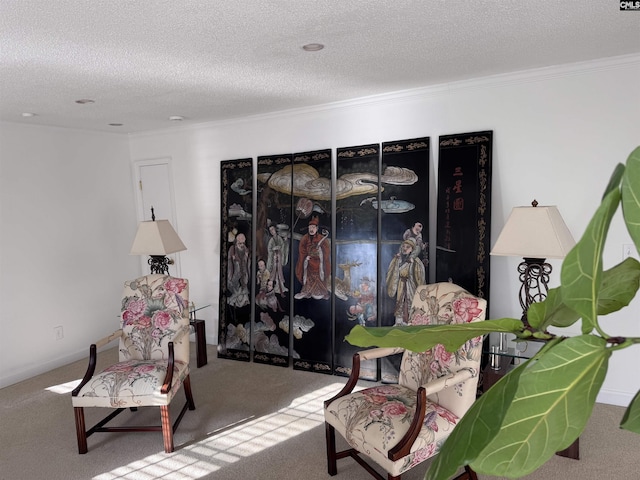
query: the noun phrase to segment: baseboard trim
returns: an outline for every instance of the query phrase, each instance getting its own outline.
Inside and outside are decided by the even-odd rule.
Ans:
[[[619,391],[602,389],[599,393],[596,399],[596,402],[606,404],[626,407],[630,404],[632,400],[636,393],[623,392]]]
[[[0,389],[28,379],[85,358],[88,359],[89,351],[88,347],[81,350],[55,359],[48,362],[39,364],[16,373],[11,374],[0,378]]]

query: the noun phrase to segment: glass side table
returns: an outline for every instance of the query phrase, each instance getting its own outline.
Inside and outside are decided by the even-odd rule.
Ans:
[[[483,349],[483,355],[488,356],[488,361],[483,373],[483,391],[487,390],[501,378],[518,365],[533,357],[544,345],[544,341],[531,340],[514,343],[515,346],[507,348],[505,342],[501,348],[498,344],[490,346],[488,351]]]
[[[211,306],[208,304],[196,308],[195,304],[191,303],[189,307],[189,314],[190,324],[194,329],[196,340],[196,353],[197,367],[199,368],[207,364],[208,362],[206,346],[206,339],[205,320],[197,319],[196,316],[197,312]]]

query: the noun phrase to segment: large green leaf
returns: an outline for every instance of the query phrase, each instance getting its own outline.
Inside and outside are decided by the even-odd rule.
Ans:
[[[621,184],[622,178],[626,169],[625,165],[618,163],[615,168],[611,176],[608,184],[603,194],[602,198],[606,197],[606,195],[615,189],[619,189]]]
[[[477,458],[485,447],[497,434],[500,429],[506,413],[517,390],[520,375],[531,363],[525,362],[501,378],[486,392],[476,401],[460,420],[440,451],[438,456],[433,460],[425,478],[429,480],[447,480],[452,477],[459,468],[470,463]],[[545,351],[561,340],[560,338],[554,338],[545,344],[541,350],[533,358],[535,359],[543,355]]]
[[[597,305],[602,273],[602,253],[608,228],[620,201],[620,189],[614,189],[606,195],[590,222],[585,232],[580,240],[569,253],[562,264],[561,279],[563,302],[582,317],[582,333],[590,333],[595,327],[597,319]]]
[[[550,326],[563,327],[568,327],[577,321],[580,317],[575,311],[566,306],[562,300],[562,291],[561,286],[548,291],[547,297],[544,301],[532,303],[527,312],[527,318],[530,325],[536,329],[544,331]]]
[[[621,428],[640,434],[640,391],[636,393],[634,398],[626,410],[621,423]]]
[[[622,180],[622,205],[624,218],[629,232],[635,244],[637,250],[640,251],[640,147],[637,147],[630,155],[627,160],[625,174]]]
[[[400,326],[388,327],[365,327],[358,325],[354,326],[350,332],[345,338],[350,344],[361,347],[402,347],[415,352],[423,352],[438,344],[442,344],[448,352],[454,351],[470,339],[493,332],[518,333],[524,328],[520,320],[508,318],[503,319],[491,320],[461,324],[437,325]]]
[[[526,365],[524,363],[504,376],[477,400],[461,419],[431,464],[426,476],[426,480],[448,480],[453,477],[458,469],[476,459],[485,447],[495,436],[499,430],[505,415],[518,387],[518,380]]]
[[[640,262],[630,256],[621,263],[603,273],[601,286],[598,299],[598,307],[597,311],[598,315],[605,315],[619,310],[629,305],[640,287]]]
[[[598,392],[606,374],[610,352],[606,346],[606,341],[594,335],[584,335],[566,339],[544,352],[540,359],[524,371],[520,377],[517,390],[498,433],[470,465],[477,473],[515,478],[529,474],[547,461],[555,452],[565,449],[580,435],[590,416]]]

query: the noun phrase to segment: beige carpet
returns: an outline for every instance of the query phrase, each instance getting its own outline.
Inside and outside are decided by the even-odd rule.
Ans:
[[[195,355],[192,347],[192,385],[197,409],[187,412],[175,436],[176,452],[164,454],[161,433],[95,434],[88,439],[89,451],[85,456],[77,454],[75,430],[68,383],[81,378],[86,368],[86,362],[77,362],[0,390],[0,476],[1,480],[36,479],[65,480],[86,479],[107,480],[122,479],[133,480],[162,479],[269,480],[274,479],[327,480],[324,438],[322,403],[344,384],[344,378],[263,365],[217,359],[214,346],[208,346],[209,364],[195,369]],[[640,436],[618,429],[624,408],[598,404],[590,421],[580,440],[580,461],[555,457],[539,470],[525,478],[532,480],[579,479],[607,480],[640,478]],[[364,480],[372,478],[351,459],[339,460],[337,480]],[[406,480],[422,480],[427,466],[415,469],[404,476]],[[115,348],[99,354],[100,366],[115,359]],[[154,410],[137,413],[155,423],[159,423],[159,414]],[[118,421],[127,422],[134,414],[124,412]],[[90,409],[87,413],[87,424],[98,417]],[[481,479],[496,479],[482,475]]]

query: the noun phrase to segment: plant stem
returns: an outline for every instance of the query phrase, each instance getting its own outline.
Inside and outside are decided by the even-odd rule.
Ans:
[[[638,337],[627,338],[623,337],[614,337],[610,338],[607,338],[607,342],[612,344],[611,349],[612,351],[621,349],[626,348],[634,344],[640,344],[640,338]]]

